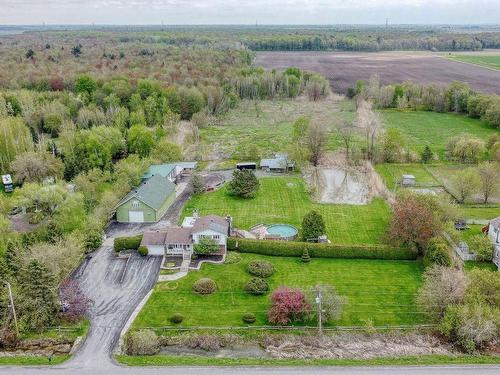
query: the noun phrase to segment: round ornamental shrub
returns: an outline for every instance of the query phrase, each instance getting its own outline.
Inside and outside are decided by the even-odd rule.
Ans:
[[[175,324],[180,324],[183,320],[184,318],[182,314],[178,313],[174,313],[170,318],[170,322],[174,323]]]
[[[148,255],[148,248],[144,246],[140,246],[137,251],[138,251],[138,252],[141,256],[145,256]]]
[[[275,271],[273,266],[271,262],[259,260],[255,260],[248,263],[247,267],[247,271],[251,274],[258,277],[265,278],[270,277],[274,272]]]
[[[195,292],[202,295],[206,295],[211,294],[215,292],[217,288],[215,281],[209,278],[202,278],[197,281],[193,284],[193,288],[194,292]]]
[[[256,321],[256,317],[255,314],[251,313],[245,313],[242,318],[245,323],[251,324],[255,322]]]
[[[244,287],[244,291],[250,294],[257,295],[261,295],[266,293],[269,289],[269,285],[267,281],[261,278],[256,277],[251,279],[246,283]]]

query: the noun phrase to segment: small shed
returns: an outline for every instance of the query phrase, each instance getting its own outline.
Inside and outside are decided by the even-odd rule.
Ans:
[[[240,163],[237,163],[236,168],[240,170],[248,169],[251,170],[255,170],[256,168],[257,167],[255,162],[244,162]]]
[[[402,177],[402,186],[408,187],[413,186],[415,186],[415,176],[410,174],[404,174]]]
[[[4,188],[5,192],[12,192],[13,190],[13,183],[12,178],[10,174],[4,174],[6,175],[2,175],[2,181]]]

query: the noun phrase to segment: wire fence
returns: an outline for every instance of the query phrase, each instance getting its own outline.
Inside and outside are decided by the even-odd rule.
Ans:
[[[259,331],[271,331],[298,332],[302,331],[307,332],[319,330],[317,326],[265,326],[224,326],[220,327],[214,326],[204,326],[182,327],[167,326],[153,327],[137,327],[137,329],[148,329],[158,331],[171,332],[180,331],[178,332],[195,331],[222,331],[226,332]],[[349,326],[323,327],[321,330],[331,332],[362,332],[370,330],[371,331],[410,331],[427,330],[435,328],[436,324],[424,324],[420,325],[398,325],[376,326]]]

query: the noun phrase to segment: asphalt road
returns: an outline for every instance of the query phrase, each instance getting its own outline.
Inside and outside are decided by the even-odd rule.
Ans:
[[[366,367],[362,368],[352,367],[328,367],[316,368],[312,367],[302,368],[260,368],[256,367],[250,368],[219,368],[197,367],[193,368],[185,367],[165,367],[161,368],[153,367],[142,368],[134,367],[114,367],[106,369],[78,369],[71,366],[63,366],[55,368],[30,368],[8,367],[0,367],[0,375],[6,374],[25,375],[47,375],[52,374],[57,375],[61,374],[82,375],[158,375],[162,374],[175,375],[186,375],[190,374],[203,375],[223,375],[228,374],[261,375],[324,375],[328,374],[349,375],[397,375],[401,374],[408,375],[491,375],[500,373],[500,366],[450,366],[428,367]]]

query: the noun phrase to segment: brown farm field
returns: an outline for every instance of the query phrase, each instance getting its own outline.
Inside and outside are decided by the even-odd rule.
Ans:
[[[355,53],[343,52],[258,52],[255,63],[268,69],[276,69],[280,70],[292,66],[321,73],[329,79],[334,91],[345,93],[348,87],[353,87],[358,79],[368,80],[372,74],[379,74],[382,84],[388,84],[409,81],[426,84],[433,83],[446,85],[456,81],[465,81],[474,89],[484,92],[500,94],[500,71],[485,68],[448,59],[440,55],[422,52]]]

